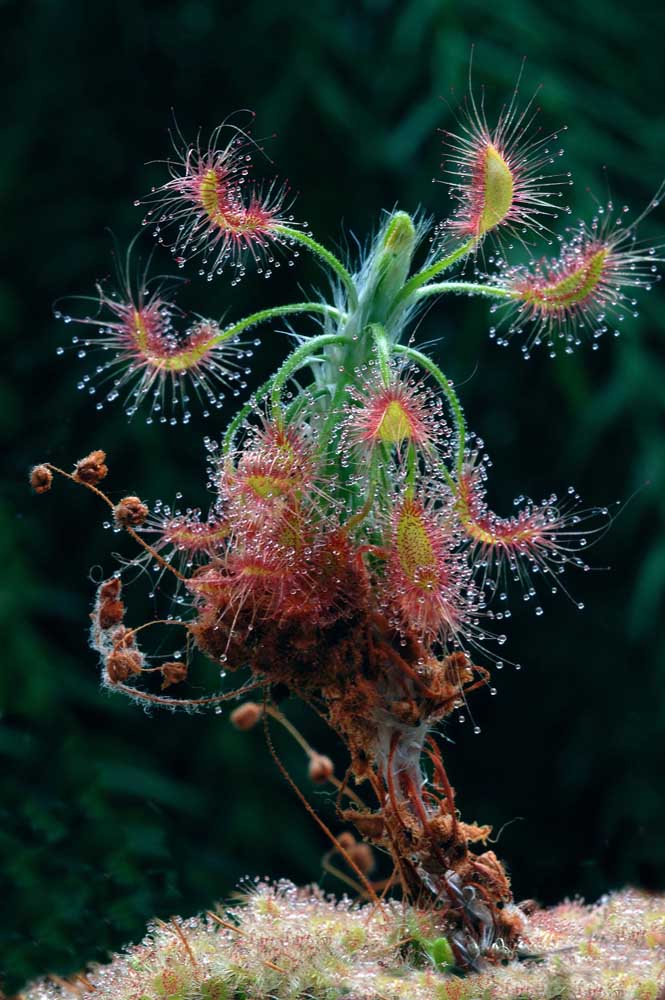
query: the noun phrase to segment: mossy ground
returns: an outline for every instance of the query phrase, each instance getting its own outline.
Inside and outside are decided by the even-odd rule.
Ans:
[[[432,917],[404,909],[400,903],[387,903],[381,908],[328,899],[316,890],[301,890],[289,883],[274,885],[253,883],[242,903],[215,914],[151,925],[144,941],[113,957],[110,964],[95,966],[68,981],[44,979],[25,988],[23,1000],[66,1000],[89,993],[97,1000],[376,1000],[598,1000],[661,1000],[665,995],[665,898],[633,890],[616,893],[589,907],[579,902],[565,902],[551,910],[538,910],[528,918],[521,960],[460,977],[445,968],[445,950],[433,946],[440,931]]]

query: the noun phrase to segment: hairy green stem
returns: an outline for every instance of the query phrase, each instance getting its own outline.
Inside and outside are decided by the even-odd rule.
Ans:
[[[254,392],[250,400],[242,406],[229,424],[222,440],[222,454],[227,455],[233,446],[235,436],[243,421],[255,410],[257,405],[270,394],[278,382],[276,391],[278,398],[284,383],[296,369],[314,359],[311,352],[330,344],[349,343],[349,338],[343,335],[335,334],[323,334],[317,337],[309,338],[289,355],[276,373]],[[273,410],[275,407],[275,397],[273,393]]]
[[[477,242],[475,238],[463,244],[450,254],[414,275],[410,280],[405,283],[393,301],[391,312],[395,310],[404,300],[408,298],[423,285],[470,253]]]
[[[471,282],[442,282],[440,283],[433,283],[419,289],[414,294],[414,298],[419,299],[433,295],[452,293],[458,293],[507,299],[519,297],[518,293],[501,286],[484,285]]]
[[[346,531],[359,526],[366,518],[372,509],[376,493],[378,474],[378,467],[376,452],[371,455],[368,473],[368,481],[367,492],[364,501],[360,507],[348,520],[345,524]]]
[[[406,482],[408,495],[412,495],[415,489],[415,485],[417,468],[417,455],[415,447],[412,441],[410,440],[407,451],[407,471]]]
[[[390,369],[389,365],[390,353],[390,348],[384,327],[378,323],[374,323],[369,326],[376,350],[379,367],[384,385],[389,385],[390,381]]]
[[[351,274],[344,265],[333,253],[306,234],[296,229],[282,225],[274,225],[273,230],[303,245],[325,262],[337,275],[347,290],[348,297],[351,308],[355,309],[358,305],[358,299],[356,287]]]
[[[452,414],[457,434],[457,445],[456,468],[458,475],[462,473],[466,438],[466,428],[464,415],[460,402],[449,381],[439,367],[425,355],[413,348],[401,344],[397,344],[392,347],[393,352],[404,355],[412,360],[429,373],[438,382],[448,401]]]
[[[253,394],[250,400],[241,407],[229,424],[222,440],[222,453],[224,457],[230,452],[233,446],[235,436],[244,420],[255,411],[257,406],[270,392],[275,376],[269,379],[257,390]]]
[[[286,408],[286,420],[287,424],[292,423],[309,400],[315,402],[330,394],[329,391],[325,386],[316,390],[297,396],[290,405]]]
[[[264,309],[250,315],[223,330],[219,334],[212,338],[207,346],[214,346],[240,334],[247,329],[262,322],[295,314],[310,313],[328,315],[339,320],[345,319],[345,314],[338,309],[325,303],[307,302],[302,302]]]
[[[323,334],[308,339],[289,355],[272,379],[272,384],[269,390],[272,398],[272,406],[274,413],[279,406],[281,393],[288,379],[301,367],[309,363],[320,349],[330,345],[351,344],[351,338],[341,334]]]

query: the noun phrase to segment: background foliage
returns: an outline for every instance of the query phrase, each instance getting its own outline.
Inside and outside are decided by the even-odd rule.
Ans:
[[[148,917],[196,911],[229,894],[244,873],[317,880],[325,843],[273,770],[260,733],[238,734],[222,718],[152,715],[98,691],[95,658],[85,645],[91,566],[112,570],[111,540],[91,499],[61,483],[49,497],[33,498],[25,485],[26,468],[44,458],[66,466],[95,446],[110,456],[112,491],[204,503],[202,422],[174,431],[125,420],[119,409],[99,412],[74,386],[81,371],[73,354],[63,363],[54,352],[69,333],[52,319],[52,303],[59,296],[84,292],[111,270],[109,226],[121,246],[135,233],[140,215],[131,203],[161,176],[147,161],[166,155],[171,106],[186,137],[211,128],[238,106],[254,108],[278,169],[300,193],[298,211],[325,242],[368,233],[382,208],[425,206],[439,217],[447,211],[445,188],[431,185],[441,155],[436,129],[451,124],[450,107],[465,90],[471,44],[476,42],[475,77],[487,84],[489,105],[498,111],[527,55],[523,92],[529,95],[540,81],[544,124],[568,123],[565,162],[576,178],[573,207],[586,214],[608,192],[640,209],[663,175],[662,54],[665,9],[601,0],[571,6],[552,0],[467,1],[425,0],[280,0],[169,0],[91,4],[82,0],[34,0],[1,5],[8,119],[0,147],[4,263],[0,280],[0,319],[3,323],[2,424],[8,462],[1,531],[3,650],[0,684],[0,851],[2,855],[1,958],[7,991],[45,970],[66,973],[140,935]],[[628,882],[655,888],[665,885],[662,778],[665,695],[662,621],[665,586],[665,503],[663,293],[657,287],[619,340],[551,362],[544,354],[525,364],[516,345],[504,352],[489,342],[487,305],[456,300],[423,321],[421,339],[441,337],[436,359],[460,382],[470,423],[484,438],[495,462],[495,502],[504,508],[522,490],[539,497],[573,482],[590,503],[610,503],[638,491],[594,553],[595,565],[613,570],[568,579],[585,613],[561,600],[547,603],[544,617],[514,614],[510,649],[526,668],[499,675],[499,697],[477,696],[474,709],[483,735],[453,723],[446,756],[465,817],[507,826],[498,848],[512,869],[516,894],[550,902],[577,891],[591,898]],[[233,316],[292,297],[296,285],[320,281],[316,264],[302,257],[296,269],[231,290],[226,279],[188,289],[201,312]],[[287,709],[321,750],[338,753],[312,717],[290,703]],[[266,330],[255,381],[284,353],[284,339]],[[280,740],[288,767],[304,777],[304,761]],[[643,228],[662,233],[662,209]]]

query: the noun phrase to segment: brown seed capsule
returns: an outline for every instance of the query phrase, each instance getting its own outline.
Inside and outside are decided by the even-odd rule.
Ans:
[[[240,705],[231,712],[230,719],[232,725],[239,730],[246,731],[254,727],[262,717],[263,713],[263,707],[254,702],[249,701]]]
[[[309,778],[316,784],[322,784],[328,781],[334,774],[334,766],[330,758],[324,755],[315,754],[310,758],[309,767]]]
[[[121,592],[122,586],[121,581],[119,577],[111,577],[100,585],[98,592],[99,599],[101,602],[112,599],[114,600],[118,599]]]
[[[100,629],[106,630],[120,623],[124,617],[125,609],[124,604],[118,600],[105,600],[99,607],[98,617]]]
[[[116,683],[124,681],[132,674],[141,672],[142,666],[142,655],[137,651],[121,651],[117,650],[109,654],[106,660],[106,667],[108,678],[112,683]]]
[[[363,874],[367,875],[371,873],[375,866],[375,861],[374,854],[371,847],[365,843],[359,842],[352,846],[347,852],[349,856]]]
[[[122,649],[129,649],[136,646],[135,639],[135,631],[124,626],[120,626],[114,630],[113,637],[113,648],[115,652]]]
[[[337,838],[338,844],[347,852],[354,847],[357,843],[355,836],[349,831],[342,831]]]
[[[106,459],[106,453],[102,450],[95,450],[87,456],[76,463],[75,469],[73,475],[77,480],[88,485],[96,485],[108,474],[108,468],[105,463]]]
[[[98,590],[96,611],[95,612],[98,625],[101,630],[106,630],[118,625],[124,617],[125,608],[120,596],[122,588],[121,580],[117,577],[112,577],[101,584]]]
[[[119,527],[138,527],[144,524],[149,512],[148,508],[137,496],[128,496],[119,501],[113,509],[114,520]]]
[[[162,690],[170,686],[184,681],[187,677],[188,669],[186,664],[181,662],[173,661],[162,665],[160,669],[163,677]]]
[[[29,480],[32,488],[36,493],[40,494],[48,491],[51,487],[53,479],[53,475],[48,466],[42,464],[34,467],[31,471]]]

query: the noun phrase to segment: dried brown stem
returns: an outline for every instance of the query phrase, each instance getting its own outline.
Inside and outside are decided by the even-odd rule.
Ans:
[[[269,723],[269,713],[264,709],[263,721],[267,745],[270,753],[282,775],[295,793],[307,811],[334,846],[337,851],[342,855],[347,863],[355,872],[370,898],[375,904],[380,904],[380,900],[369,881],[350,855],[339,841],[317,814],[293,779],[275,751],[270,732]]]
[[[189,579],[172,566],[129,525],[124,525],[124,530],[142,547],[151,555],[160,566],[170,572],[182,582],[187,582]],[[44,463],[50,470],[79,485],[83,486],[101,499],[114,511],[114,504],[104,492],[94,485],[86,482],[50,463]]]

